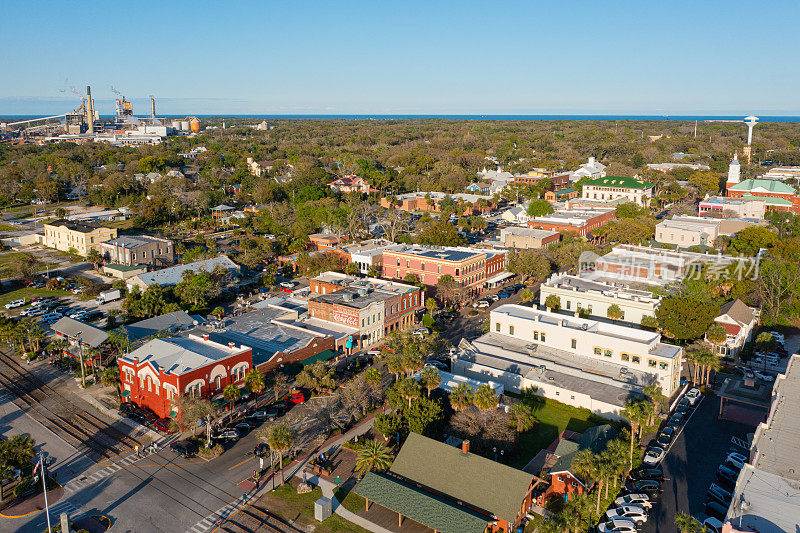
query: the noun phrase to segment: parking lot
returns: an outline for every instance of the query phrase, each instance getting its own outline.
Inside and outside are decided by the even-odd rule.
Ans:
[[[719,399],[714,396],[704,398],[694,410],[679,434],[673,441],[665,458],[662,462],[665,478],[662,496],[654,506],[647,522],[642,529],[642,533],[665,532],[675,533],[675,517],[678,512],[687,512],[702,521],[705,516],[704,512],[707,489],[714,481],[718,466],[724,461],[733,436],[746,440],[747,434],[753,432],[754,427],[734,422],[717,419],[719,407]]]

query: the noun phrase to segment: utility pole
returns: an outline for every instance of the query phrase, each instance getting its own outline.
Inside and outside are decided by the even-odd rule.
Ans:
[[[79,344],[79,353],[81,372],[82,386],[85,390],[85,372],[84,361],[83,346],[80,340],[80,336],[82,335],[82,330],[76,334],[76,340]]]

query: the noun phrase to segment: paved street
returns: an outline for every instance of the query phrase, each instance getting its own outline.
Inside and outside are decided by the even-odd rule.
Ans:
[[[687,512],[700,519],[704,518],[704,508],[706,491],[715,478],[717,467],[724,460],[732,435],[745,439],[747,434],[755,429],[751,426],[718,419],[719,399],[715,396],[704,398],[672,445],[666,458],[662,463],[666,479],[663,486],[664,491],[660,500],[653,508],[648,521],[642,529],[642,533],[674,533],[676,529],[674,519],[677,512]]]

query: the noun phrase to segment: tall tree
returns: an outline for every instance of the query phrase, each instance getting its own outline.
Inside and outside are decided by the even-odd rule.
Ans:
[[[488,412],[496,408],[499,403],[499,399],[492,387],[487,384],[480,385],[474,394],[473,401],[474,405],[484,414],[484,422],[488,413]]]
[[[358,453],[356,461],[356,470],[363,475],[371,471],[376,471],[381,472],[386,470],[391,466],[392,458],[384,444],[374,440],[370,440],[365,443]]]
[[[282,422],[267,428],[261,435],[262,441],[267,443],[272,451],[278,454],[279,462],[279,466],[282,486],[284,484],[283,463],[283,457],[285,452],[292,448],[294,441],[294,432],[286,423]]]
[[[473,403],[474,392],[472,388],[466,383],[460,383],[450,391],[450,402],[453,409],[458,412],[474,404]]]

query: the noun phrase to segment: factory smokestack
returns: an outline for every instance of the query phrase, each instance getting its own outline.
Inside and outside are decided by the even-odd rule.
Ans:
[[[154,96],[151,95],[150,97],[151,101],[151,118],[155,119],[156,115],[155,108],[155,103]]]
[[[93,100],[91,94],[91,90],[89,85],[87,85],[86,94],[87,92],[86,109],[86,120],[88,129],[88,133],[93,134],[94,132],[94,113]]]

